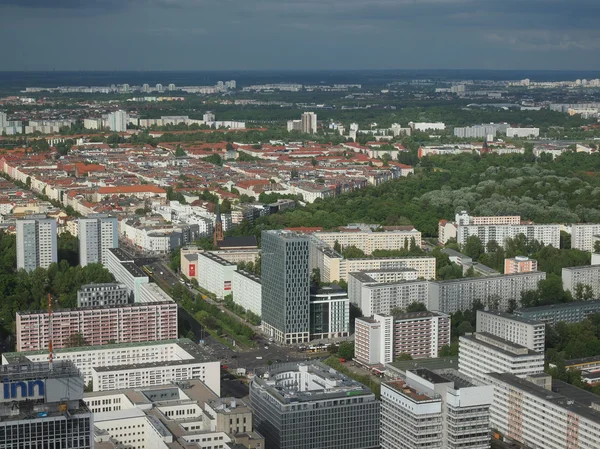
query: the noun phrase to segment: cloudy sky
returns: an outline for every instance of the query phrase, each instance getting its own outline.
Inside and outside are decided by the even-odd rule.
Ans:
[[[2,42],[0,70],[196,70],[265,69],[427,69],[438,68],[600,70],[600,0],[0,0],[0,38]]]

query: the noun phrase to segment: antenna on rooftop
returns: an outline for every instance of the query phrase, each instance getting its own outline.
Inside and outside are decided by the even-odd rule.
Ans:
[[[51,294],[48,294],[48,349],[49,371],[53,373],[53,339],[52,341],[53,336],[52,315],[52,301]]]

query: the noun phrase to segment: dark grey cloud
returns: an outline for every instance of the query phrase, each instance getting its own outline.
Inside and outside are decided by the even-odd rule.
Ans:
[[[600,69],[600,0],[368,0],[198,0],[0,0],[0,14],[3,26],[0,30],[0,41],[12,41],[17,33],[25,52],[9,47],[4,53],[2,66],[8,69],[31,68],[120,69],[335,68],[539,68],[569,69],[584,68]]]

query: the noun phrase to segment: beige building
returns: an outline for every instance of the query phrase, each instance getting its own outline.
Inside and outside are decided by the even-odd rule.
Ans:
[[[414,228],[409,230],[399,230],[379,232],[374,232],[370,230],[353,230],[333,232],[315,232],[314,236],[333,248],[336,242],[343,248],[350,246],[354,246],[363,251],[366,255],[370,255],[376,250],[399,250],[409,248],[413,241],[417,247],[421,248],[421,233]]]

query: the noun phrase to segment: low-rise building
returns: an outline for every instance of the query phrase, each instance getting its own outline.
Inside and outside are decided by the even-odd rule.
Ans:
[[[77,306],[80,307],[107,306],[126,305],[129,301],[129,293],[126,286],[124,284],[114,283],[103,283],[101,284],[89,284],[83,285],[77,293]]]
[[[600,411],[598,411],[598,396],[591,393],[542,374],[523,379],[509,373],[497,373],[488,374],[488,379],[494,390],[494,395],[490,415],[492,428],[504,438],[532,448],[556,449],[575,448],[596,448],[600,439]]]
[[[273,365],[264,372],[254,377],[250,384],[250,405],[254,415],[256,430],[265,437],[266,449],[307,449],[335,447],[337,449],[369,449],[379,447],[380,404],[373,393],[365,386],[319,362],[308,362]]]
[[[538,267],[537,261],[523,256],[517,256],[513,258],[506,258],[504,266],[504,273],[507,274],[523,273],[528,272],[537,271]]]
[[[431,371],[426,369],[407,370],[405,378],[382,383],[381,390],[381,449],[411,449],[432,448],[455,449],[463,448],[486,449],[490,447],[490,408],[493,398],[493,387],[484,385],[454,370]]]
[[[526,347],[531,350],[544,353],[545,349],[545,324],[538,321],[534,321],[503,312],[478,310],[476,320],[476,332],[486,332],[496,336]]]
[[[544,354],[533,351],[525,347],[488,333],[482,332],[459,337],[459,371],[481,382],[488,382],[488,373],[510,373],[522,378],[532,375],[542,373],[544,369]]]
[[[517,316],[531,320],[540,321],[553,326],[559,322],[572,323],[577,323],[582,321],[591,314],[600,313],[600,300],[592,300],[588,301],[582,301],[556,304],[517,309],[514,313]]]

